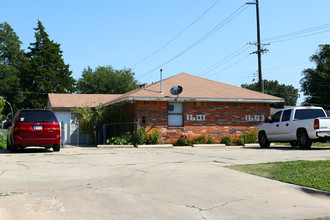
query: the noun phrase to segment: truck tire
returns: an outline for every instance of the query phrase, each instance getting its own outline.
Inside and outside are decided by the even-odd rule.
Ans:
[[[291,141],[290,143],[291,147],[294,147],[299,146],[298,142],[296,141]]]
[[[306,131],[304,130],[299,130],[297,134],[297,140],[299,147],[299,148],[304,149],[310,149],[312,144],[312,141],[310,140],[308,135]]]
[[[266,135],[264,131],[260,131],[262,132],[259,132],[258,138],[259,144],[261,148],[268,148],[270,146],[270,142],[268,140]]]

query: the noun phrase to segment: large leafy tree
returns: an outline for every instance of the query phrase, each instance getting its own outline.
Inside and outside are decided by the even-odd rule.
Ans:
[[[35,29],[35,43],[31,43],[28,48],[30,51],[26,54],[28,61],[23,72],[22,79],[22,83],[30,94],[26,102],[26,107],[33,108],[40,108],[46,105],[47,93],[70,93],[75,91],[75,81],[71,75],[72,73],[69,69],[69,65],[66,65],[62,57],[62,52],[60,48],[60,44],[56,43],[52,40],[50,40],[41,21],[38,21],[38,25]]]
[[[116,70],[111,66],[105,66],[101,67],[97,67],[94,72],[90,67],[83,70],[82,78],[80,78],[77,84],[77,90],[79,93],[90,94],[122,94],[135,89],[139,87],[138,81],[134,79],[134,73],[129,69]]]
[[[302,73],[303,77],[300,81],[301,89],[307,97],[303,104],[306,105],[319,105],[326,109],[330,109],[330,44],[325,44],[323,45],[319,45],[319,49],[315,54],[310,57],[310,60],[316,64],[316,68],[311,68],[305,69]]]
[[[279,84],[278,80],[272,81],[274,80],[264,80],[264,92],[267,94],[283,98],[285,99],[285,103],[275,103],[271,105],[271,107],[278,108],[282,108],[286,105],[287,106],[295,106],[298,98],[299,97],[298,90],[291,85]],[[259,91],[258,83],[253,83],[251,84],[242,84],[241,87],[244,88],[256,91]]]
[[[0,24],[0,95],[6,98],[12,105],[15,110],[22,107],[25,96],[22,92],[20,81],[21,71],[24,65],[26,60],[24,56],[24,52],[21,48],[22,43],[19,38],[11,27],[8,23],[5,22]],[[7,114],[12,111],[6,106],[4,113]]]

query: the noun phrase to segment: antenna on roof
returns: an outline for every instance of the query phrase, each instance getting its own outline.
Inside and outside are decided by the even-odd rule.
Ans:
[[[160,69],[160,94],[163,94],[163,87],[162,74],[162,69]]]

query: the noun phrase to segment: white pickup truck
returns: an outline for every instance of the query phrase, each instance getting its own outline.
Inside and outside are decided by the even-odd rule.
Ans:
[[[313,142],[325,142],[326,140],[330,140],[330,117],[327,116],[323,108],[319,107],[295,107],[281,110],[275,113],[271,120],[266,118],[266,123],[258,127],[258,138],[260,147],[265,148],[269,147],[271,142],[290,142],[291,146],[298,146],[303,149],[309,149]]]

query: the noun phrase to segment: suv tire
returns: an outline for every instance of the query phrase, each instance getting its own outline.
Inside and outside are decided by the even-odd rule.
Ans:
[[[56,152],[60,151],[60,144],[54,144],[56,145],[52,145],[54,146],[52,147],[54,152]]]

